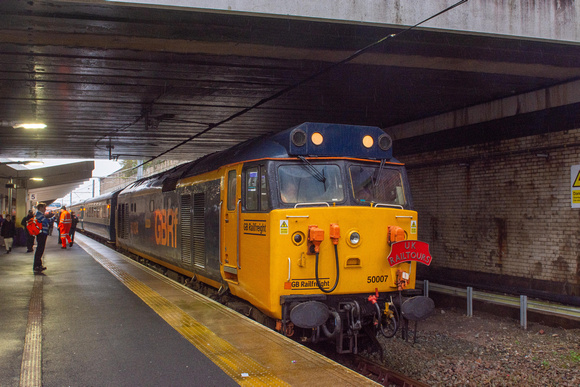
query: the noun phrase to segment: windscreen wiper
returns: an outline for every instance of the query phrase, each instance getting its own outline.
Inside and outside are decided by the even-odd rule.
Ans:
[[[303,161],[306,165],[307,169],[312,175],[314,177],[319,181],[323,183],[325,183],[326,179],[324,175],[319,172],[311,163],[302,156],[298,156],[299,159]]]
[[[381,174],[383,168],[385,164],[385,159],[381,159],[380,167],[379,168],[377,172],[375,177],[374,178],[374,187],[376,187],[378,186],[379,178]]]

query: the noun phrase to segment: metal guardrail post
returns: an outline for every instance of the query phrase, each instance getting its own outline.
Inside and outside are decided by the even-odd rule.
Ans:
[[[429,282],[428,280],[424,280],[423,283],[423,295],[426,297],[430,296],[429,295]]]
[[[528,302],[526,297],[526,314],[528,309],[532,312],[539,313],[571,319],[576,321],[580,321],[580,308],[575,306],[557,304],[539,300],[531,300]],[[519,301],[517,296],[488,293],[480,291],[472,291],[472,299],[495,304],[504,305],[515,308],[520,306]],[[467,297],[467,292],[465,288],[457,288],[445,285],[434,283],[429,283],[429,291],[435,293],[439,293],[457,297]]]
[[[527,296],[523,295],[520,295],[520,323],[521,327],[525,330],[527,330]]]
[[[473,288],[471,287],[467,287],[467,292],[466,296],[467,300],[467,315],[468,317],[472,317],[473,315]]]

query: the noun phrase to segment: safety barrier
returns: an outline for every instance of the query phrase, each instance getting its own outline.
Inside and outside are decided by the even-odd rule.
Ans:
[[[467,298],[467,317],[473,316],[473,300],[475,300],[513,307],[518,307],[520,310],[520,324],[523,329],[527,329],[527,310],[531,311],[576,320],[580,320],[580,308],[569,306],[551,303],[545,301],[533,300],[528,301],[528,297],[524,295],[519,296],[515,296],[496,294],[479,291],[474,291],[472,287],[462,288],[458,288],[445,285],[431,283],[427,280],[417,282],[419,287],[422,283],[425,297],[429,295],[429,291]]]

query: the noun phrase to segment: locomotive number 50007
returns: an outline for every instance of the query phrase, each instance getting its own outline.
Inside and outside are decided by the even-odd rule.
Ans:
[[[368,276],[367,279],[367,283],[377,283],[386,282],[388,277],[388,275],[380,275],[376,276]]]

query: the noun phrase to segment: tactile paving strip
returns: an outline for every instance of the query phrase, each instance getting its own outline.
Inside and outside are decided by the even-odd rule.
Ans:
[[[83,248],[88,252],[103,266],[139,297],[168,323],[218,366],[237,383],[243,386],[258,386],[262,385],[273,386],[287,386],[288,384],[274,375],[263,366],[239,351],[226,341],[220,338],[211,331],[182,310],[150,288],[120,268],[99,252],[84,243]]]
[[[42,362],[41,352],[42,346],[42,314],[43,280],[43,275],[36,274],[34,280],[29,309],[28,320],[21,366],[20,383],[20,387],[41,387],[42,374],[41,372]]]

